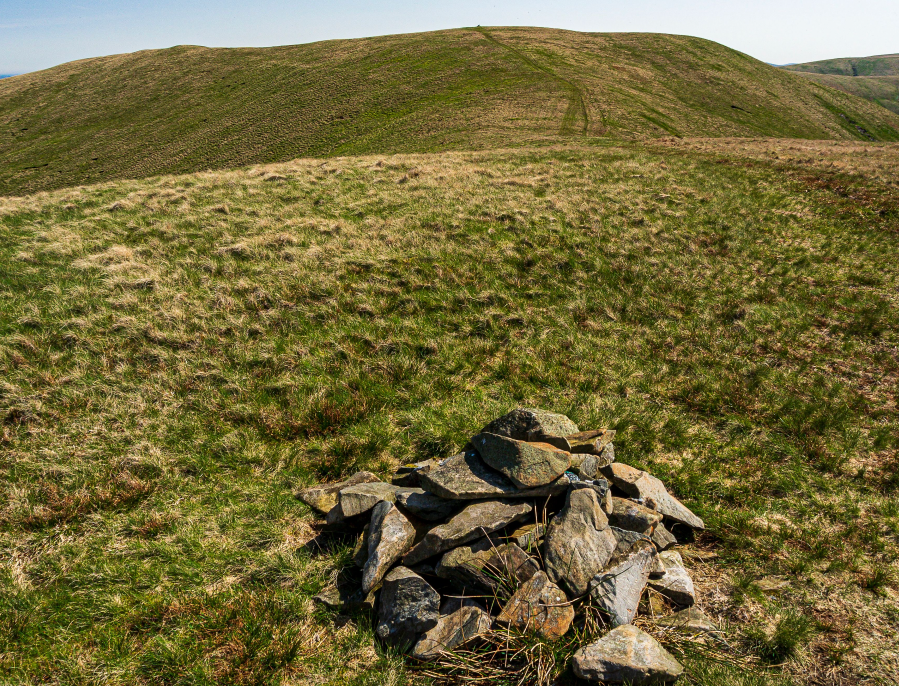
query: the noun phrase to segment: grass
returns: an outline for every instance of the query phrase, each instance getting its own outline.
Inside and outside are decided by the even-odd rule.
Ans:
[[[454,454],[485,421],[521,404],[569,413],[582,427],[615,427],[618,459],[658,474],[709,526],[688,558],[704,609],[729,626],[726,637],[733,655],[777,663],[776,674],[688,657],[688,684],[896,682],[899,596],[893,583],[897,562],[899,438],[897,332],[899,147],[858,143],[667,139],[655,142],[443,154],[348,157],[110,183],[0,200],[0,680],[11,683],[108,684],[407,684],[425,678],[374,644],[370,616],[323,612],[311,600],[350,561],[352,540],[321,550],[304,545],[318,533],[312,513],[291,495],[296,487],[366,468],[383,473],[409,460]],[[772,574],[789,582],[777,595],[755,591]],[[799,624],[814,629],[791,643]]]
[[[805,73],[804,76],[822,85],[873,101],[899,115],[899,76],[847,76],[811,73]]]
[[[812,73],[826,75],[837,75],[855,77],[899,76],[899,54],[891,54],[857,58],[841,58],[783,66],[784,70]]]
[[[713,42],[690,37],[655,34],[591,34],[535,28],[480,28],[260,49],[214,49],[186,46],[85,60],[0,81],[0,195],[17,195],[107,180],[228,168],[312,156],[431,152],[578,142],[605,137],[620,139],[666,136],[764,136],[821,139],[899,140],[899,117],[861,99],[809,82],[801,76],[775,68]]]

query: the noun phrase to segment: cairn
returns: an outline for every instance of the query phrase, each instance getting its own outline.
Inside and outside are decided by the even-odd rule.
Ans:
[[[716,629],[695,605],[694,585],[679,553],[671,549],[682,539],[705,527],[703,521],[669,493],[661,481],[645,472],[615,461],[614,430],[581,431],[567,416],[534,409],[517,409],[485,426],[457,456],[402,466],[388,484],[367,472],[359,472],[346,481],[302,490],[297,497],[326,517],[328,532],[359,533],[353,561],[361,571],[361,582],[342,583],[318,596],[316,600],[339,610],[375,609],[377,639],[421,661],[435,661],[445,653],[470,646],[493,627],[505,627],[555,640],[566,634],[575,620],[577,607],[588,603],[599,610],[610,631],[595,642],[578,649],[571,665],[576,676],[593,682],[642,684],[676,681],[684,668],[651,636],[632,624],[647,586],[683,610],[657,621],[660,626],[705,631]]]

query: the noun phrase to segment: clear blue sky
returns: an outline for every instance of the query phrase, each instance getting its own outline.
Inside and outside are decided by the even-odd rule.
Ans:
[[[22,73],[81,58],[182,44],[213,46],[265,46],[480,25],[534,25],[586,31],[642,31],[687,34],[712,39],[768,62],[782,63],[899,52],[899,0],[776,0],[459,0],[439,3],[417,0],[145,0],[0,0],[0,74]]]

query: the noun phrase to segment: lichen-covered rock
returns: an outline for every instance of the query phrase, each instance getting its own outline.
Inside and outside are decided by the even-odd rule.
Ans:
[[[519,488],[535,488],[553,482],[567,470],[570,464],[570,454],[547,443],[522,441],[490,433],[482,433],[472,438],[471,442],[485,464],[501,473],[508,478]]]
[[[458,547],[444,554],[435,571],[438,576],[452,582],[461,591],[481,591],[501,597],[508,597],[514,589],[531,578],[539,569],[538,563],[513,542],[496,546],[491,540],[485,538],[470,545]]]
[[[361,610],[373,610],[375,602],[375,592],[366,593],[357,585],[346,583],[340,583],[336,586],[329,587],[313,597],[314,601],[319,603],[330,609],[342,612],[351,612]]]
[[[368,558],[369,537],[370,527],[370,521],[363,529],[362,533],[359,536],[353,550],[353,560],[355,565],[360,568],[364,568]]]
[[[601,429],[600,430],[586,431],[566,436],[570,446],[570,452],[573,454],[584,455],[591,454],[596,456],[601,455],[603,448],[611,442],[616,434],[616,430]]]
[[[564,415],[536,409],[519,408],[493,421],[482,429],[480,433],[490,433],[515,439],[521,441],[549,443],[569,452],[569,443],[564,437],[573,434],[579,433],[577,425]]]
[[[404,652],[416,644],[423,634],[436,626],[439,616],[440,595],[423,579],[406,567],[397,567],[388,573],[383,582],[378,605],[378,622],[375,634],[385,643]]]
[[[608,526],[608,522],[596,492],[589,488],[569,490],[565,506],[549,523],[544,543],[544,560],[548,577],[563,588],[573,597],[581,596],[587,592],[591,580],[608,562],[618,543]]]
[[[677,544],[677,540],[665,526],[660,522],[653,531],[651,538],[659,551],[665,551]]]
[[[441,653],[451,651],[464,645],[491,628],[492,618],[480,605],[469,599],[448,598],[441,607],[437,624],[425,633],[412,650],[412,657],[424,661],[435,660]]]
[[[506,540],[517,545],[523,550],[529,553],[533,551],[544,537],[546,527],[541,523],[531,523],[518,528],[509,535]]]
[[[578,650],[573,658],[572,667],[576,677],[593,682],[616,683],[626,683],[634,685],[669,683],[676,681],[684,669],[672,655],[661,646],[655,639],[631,624],[618,626],[601,639]]]
[[[649,587],[656,591],[678,605],[685,606],[692,606],[695,601],[695,589],[689,573],[684,566],[680,554],[670,550],[658,554],[665,567],[665,573],[660,579],[650,580]]]
[[[428,491],[442,498],[453,500],[471,500],[502,497],[509,498],[525,498],[549,496],[564,493],[571,481],[564,475],[546,485],[534,488],[520,489],[503,475],[487,466],[475,451],[471,450],[462,454],[446,459],[420,477],[421,486]]]
[[[620,463],[614,463],[600,469],[602,473],[616,486],[630,496],[641,499],[652,500],[655,504],[655,509],[667,518],[687,525],[695,529],[704,529],[704,522],[673,496],[669,494],[663,483],[658,479],[645,472]]]
[[[380,502],[395,502],[397,493],[402,488],[400,487],[382,482],[372,482],[351,486],[341,490],[338,496],[338,503],[344,518],[350,518],[369,511]]]
[[[368,537],[368,556],[363,571],[362,589],[367,593],[376,588],[390,568],[395,563],[412,547],[416,534],[415,528],[393,503],[380,502],[373,508]]]
[[[653,561],[657,553],[650,541],[638,541],[624,555],[614,557],[602,572],[596,575],[591,582],[590,595],[597,607],[604,611],[613,627],[631,623],[636,615],[642,594],[648,580]]]
[[[617,528],[634,531],[651,535],[653,528],[662,521],[662,515],[656,511],[645,507],[630,500],[612,497],[613,510],[609,517],[609,523]]]
[[[604,512],[609,516],[614,510],[613,498],[609,482],[605,479],[601,477],[593,480],[582,480],[572,484],[572,489],[589,488],[595,491],[597,494]]]
[[[622,529],[614,526],[609,526],[616,539],[617,543],[613,556],[622,556],[629,552],[634,545],[639,542],[652,541],[649,537],[642,533],[634,531]]]
[[[381,481],[378,477],[372,473],[363,471],[355,474],[348,479],[337,483],[325,484],[298,491],[295,496],[320,513],[326,514],[338,503],[338,493],[348,487],[364,483],[372,483]]]
[[[432,528],[418,544],[404,556],[404,565],[410,566],[443,552],[480,538],[505,527],[512,523],[533,515],[533,507],[526,503],[513,503],[498,501],[485,501],[471,504],[444,524]]]
[[[437,496],[420,488],[413,488],[398,493],[396,503],[414,516],[427,521],[442,521],[456,512],[462,507],[463,503],[458,500],[448,500]]]
[[[496,621],[503,626],[512,626],[522,631],[538,633],[550,640],[558,639],[567,632],[575,616],[574,610],[564,592],[549,580],[545,572],[539,571],[518,589],[502,610]]]

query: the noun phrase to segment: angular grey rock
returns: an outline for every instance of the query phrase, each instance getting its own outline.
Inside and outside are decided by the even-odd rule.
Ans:
[[[665,526],[661,523],[656,526],[651,537],[653,542],[659,551],[664,551],[677,544],[677,540]]]
[[[545,526],[541,523],[532,523],[518,528],[509,535],[506,540],[517,545],[526,552],[532,552],[543,538],[545,533]]]
[[[384,580],[380,595],[376,635],[384,642],[404,652],[416,644],[423,634],[437,625],[439,614],[440,596],[424,579],[405,567],[397,567],[389,572]]]
[[[667,683],[674,682],[683,673],[683,668],[672,655],[661,646],[655,639],[632,625],[623,625],[614,629],[607,635],[595,642],[578,650],[573,658],[572,667],[576,676],[587,681],[610,683],[626,683],[635,685]]]
[[[572,598],[586,594],[591,580],[608,562],[618,543],[613,533],[608,527],[607,517],[603,511],[596,492],[589,488],[569,490],[565,507],[550,521],[544,542],[544,561],[548,577],[567,591]]]
[[[615,627],[631,623],[636,615],[640,600],[648,580],[653,561],[657,554],[653,545],[648,541],[639,541],[631,547],[629,551],[622,556],[615,556],[603,571],[596,575],[591,582],[590,594],[597,606],[607,614],[611,626]]]
[[[344,518],[350,518],[369,511],[380,502],[395,502],[397,494],[401,487],[381,482],[374,482],[360,484],[348,487],[339,492],[338,503]]]
[[[376,588],[391,567],[395,563],[412,547],[416,534],[415,528],[393,503],[380,502],[373,508],[368,539],[368,557],[363,570],[362,589],[367,593]]]
[[[520,587],[504,607],[496,621],[503,626],[511,626],[526,632],[536,632],[550,640],[558,639],[567,632],[575,616],[575,612],[564,592],[550,581],[545,572],[539,571]]]
[[[604,447],[610,443],[616,434],[616,430],[601,429],[600,430],[586,431],[566,436],[570,446],[570,452],[574,454],[584,455],[591,454],[597,456],[601,454]]]
[[[599,497],[604,512],[608,515],[612,514],[614,504],[609,482],[605,479],[601,477],[593,480],[584,480],[572,484],[572,489],[585,488],[590,488],[595,491]]]
[[[491,540],[485,538],[470,545],[458,547],[446,553],[436,568],[436,575],[453,582],[457,589],[464,591],[478,590],[501,597],[509,597],[515,589],[528,580],[540,569],[538,563],[514,543],[496,546]]]
[[[480,538],[522,519],[533,515],[533,507],[526,503],[510,503],[499,501],[485,501],[471,504],[444,524],[431,529],[418,544],[407,553],[403,563],[407,566],[416,564],[435,555]]]
[[[568,477],[564,475],[547,485],[530,489],[520,489],[503,475],[488,467],[474,451],[467,452],[447,459],[420,477],[422,487],[433,494],[446,499],[461,500],[471,500],[502,497],[511,498],[525,498],[555,495],[565,492],[570,484]]]
[[[482,429],[480,433],[490,433],[528,442],[546,442],[568,451],[569,444],[565,436],[578,433],[578,428],[567,416],[536,409],[519,408],[490,423]]]
[[[582,455],[578,465],[578,475],[585,480],[595,479],[599,474],[601,468],[609,465],[615,461],[614,448],[614,444],[608,443],[602,450],[599,455],[589,454]],[[573,455],[572,464],[576,461]]]
[[[425,473],[437,465],[437,461],[432,459],[404,465],[397,469],[391,480],[391,484],[399,486],[414,488],[420,486],[420,478],[421,474]]]
[[[554,481],[566,471],[570,465],[570,454],[547,443],[521,441],[506,437],[488,433],[482,433],[470,439],[472,444],[484,463],[506,476],[519,488],[534,488],[543,486]]]
[[[424,661],[430,661],[439,657],[441,653],[451,651],[462,646],[488,630],[492,624],[492,618],[481,606],[469,599],[448,598],[441,607],[437,624],[424,635],[414,647],[411,654],[414,658]]]
[[[661,522],[663,516],[654,510],[645,507],[630,500],[619,498],[613,498],[613,511],[609,518],[610,525],[623,529],[651,535],[655,526]]]
[[[660,579],[665,575],[667,571],[663,561],[657,553],[653,558],[653,560],[649,575],[649,579]],[[653,548],[658,554],[658,552],[653,544]]]
[[[363,471],[355,474],[345,481],[322,485],[298,491],[295,496],[314,509],[323,514],[327,514],[338,502],[338,493],[345,488],[364,483],[380,482],[378,477],[372,473]]]
[[[601,469],[602,473],[616,486],[630,496],[646,500],[650,499],[656,503],[655,509],[666,517],[689,526],[695,529],[705,529],[703,521],[688,509],[682,503],[669,493],[661,481],[647,473],[620,463],[613,463]]]
[[[622,556],[626,554],[639,542],[651,542],[650,538],[644,534],[637,532],[618,528],[614,526],[609,526],[616,539],[617,543],[613,556]]]
[[[407,511],[419,518],[428,521],[442,521],[459,510],[464,504],[458,500],[446,500],[422,489],[416,488],[398,493],[396,503]]]
[[[688,633],[703,633],[718,632],[719,629],[715,623],[697,607],[693,606],[666,617],[656,620],[655,624],[665,628],[669,628]]]
[[[683,606],[692,606],[695,601],[695,589],[691,578],[683,563],[682,559],[679,553],[670,550],[658,554],[665,567],[665,575],[658,579],[649,581],[649,586],[676,604]]]

